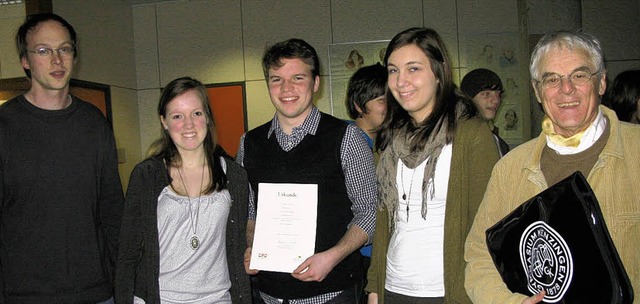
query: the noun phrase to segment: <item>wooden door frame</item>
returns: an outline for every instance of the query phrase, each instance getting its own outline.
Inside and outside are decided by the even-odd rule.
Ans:
[[[246,133],[248,130],[247,110],[246,97],[246,86],[245,82],[228,82],[230,83],[226,83],[206,84],[205,86],[207,89],[212,88],[222,87],[233,86],[238,86],[242,87],[242,92],[243,112],[244,128]]]
[[[211,91],[209,90],[214,90],[218,88],[227,88],[238,87],[241,91],[241,97],[242,117],[242,130],[241,135],[247,132],[248,128],[247,112],[246,95],[246,87],[245,82],[231,82],[227,83],[223,83],[209,84],[205,85],[208,96]],[[230,155],[234,157],[237,150],[237,144],[239,143],[240,137],[235,138],[236,142],[234,142],[232,147],[224,147],[226,152]],[[210,97],[209,103],[215,118],[215,113],[218,113],[214,109],[214,100]],[[216,121],[219,130],[222,126],[223,121],[218,118]],[[235,131],[230,134],[226,133],[227,137],[235,137],[235,132],[239,130],[234,128]],[[219,132],[218,136],[219,140],[221,138],[221,134]],[[237,100],[230,100],[230,102],[237,102]],[[234,126],[239,127],[239,124],[233,124]],[[234,147],[236,150],[232,151]],[[240,104],[234,104],[237,106]],[[228,142],[227,145],[231,145]],[[223,144],[219,142],[221,145]]]
[[[0,79],[0,97],[8,99],[8,97],[13,97],[27,92],[31,87],[30,80],[26,77],[18,77],[20,78]],[[71,79],[69,86],[86,89],[99,91],[104,94],[104,104],[106,111],[105,116],[113,128],[113,124],[111,100],[110,86],[98,83],[97,83],[75,79]]]

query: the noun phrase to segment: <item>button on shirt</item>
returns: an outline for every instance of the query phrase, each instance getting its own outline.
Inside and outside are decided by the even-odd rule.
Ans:
[[[342,169],[344,173],[347,193],[352,203],[351,209],[354,217],[348,226],[356,225],[368,234],[367,244],[371,243],[375,227],[375,217],[377,194],[375,170],[372,151],[356,126],[350,123],[347,128],[341,144],[340,155]],[[270,129],[268,133],[268,138],[275,134],[277,142],[284,151],[289,151],[295,147],[308,135],[315,135],[321,118],[319,110],[315,106],[300,126],[293,128],[291,134],[286,134],[281,128],[276,114],[272,120]],[[337,296],[341,292],[333,292],[309,298],[290,300],[290,304],[312,304],[323,303]],[[254,192],[250,186],[249,205],[249,219],[255,221],[256,215]],[[244,157],[244,134],[241,138],[236,160],[239,164],[243,165]],[[262,293],[263,298],[267,304],[280,304],[279,300]]]

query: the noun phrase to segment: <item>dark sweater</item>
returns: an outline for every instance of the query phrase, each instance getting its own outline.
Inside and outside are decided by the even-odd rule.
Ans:
[[[132,303],[134,295],[143,299],[148,304],[160,303],[159,284],[159,249],[157,215],[157,208],[158,198],[162,190],[169,185],[169,179],[168,172],[162,160],[155,158],[151,158],[142,162],[135,167],[132,173],[127,191],[116,273],[116,303]],[[244,269],[243,259],[246,242],[245,232],[247,220],[248,185],[246,173],[242,167],[229,158],[224,158],[227,168],[228,188],[232,201],[227,223],[226,238],[226,244],[227,262],[232,286],[230,292],[233,303],[251,303],[251,294],[249,278]]]
[[[610,123],[608,123],[603,133],[591,147],[581,152],[574,154],[562,155],[557,153],[546,144],[543,148],[540,161],[540,168],[548,185],[554,185],[576,171],[580,171],[587,178],[596,163],[610,136]]]
[[[61,110],[44,110],[31,105],[22,95],[9,101],[0,107],[0,243],[1,282],[4,288],[0,289],[0,302],[17,303],[83,303],[104,301],[112,296],[112,272],[123,205],[123,196],[118,172],[115,142],[111,128],[101,112],[95,107],[74,97],[70,106]]]

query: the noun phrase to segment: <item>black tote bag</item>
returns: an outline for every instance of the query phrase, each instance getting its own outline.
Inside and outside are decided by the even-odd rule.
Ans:
[[[633,289],[606,226],[597,200],[584,176],[578,171],[525,202],[508,215],[486,231],[487,243],[490,254],[503,280],[511,291],[528,295],[536,294],[544,288],[546,292],[544,303],[633,303]]]

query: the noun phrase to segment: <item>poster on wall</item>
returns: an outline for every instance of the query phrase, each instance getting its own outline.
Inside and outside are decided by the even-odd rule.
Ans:
[[[375,41],[333,44],[329,45],[330,86],[330,91],[332,114],[336,117],[343,119],[350,119],[345,104],[348,81],[355,71],[364,66],[372,65],[378,63],[382,64],[388,43],[388,39],[383,41]]]
[[[499,135],[512,147],[523,142],[524,133],[523,126],[523,109],[529,109],[529,78],[527,69],[529,60],[524,54],[520,37],[518,32],[504,32],[502,33],[489,33],[471,34],[467,36],[467,46],[468,72],[477,68],[484,68],[492,70],[500,77],[505,91],[502,97],[502,104],[494,120],[494,125],[499,128]]]

